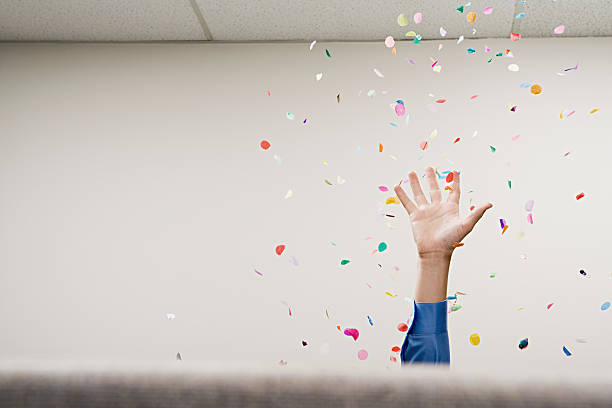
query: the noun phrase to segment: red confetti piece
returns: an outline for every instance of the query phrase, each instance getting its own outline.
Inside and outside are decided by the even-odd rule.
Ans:
[[[519,33],[511,33],[511,40],[514,41],[519,41],[521,38],[521,34]]]
[[[464,245],[465,244],[460,242],[456,242],[451,245],[455,248],[460,247]]]
[[[390,349],[394,352],[398,352],[400,351],[400,347],[396,346],[395,346]]]
[[[383,145],[381,144],[379,144],[379,152],[382,152],[383,150]]]
[[[452,192],[454,191],[450,186],[446,186],[444,189],[444,190],[448,190]]]
[[[566,157],[571,153],[569,152],[568,152],[564,154],[564,157]]]
[[[426,150],[427,146],[428,148],[428,142],[426,141],[424,141],[420,143],[420,147],[422,150]]]
[[[555,303],[551,303],[547,305],[547,310],[551,308],[554,304]]]
[[[470,209],[471,212],[475,207],[476,206],[471,206]]]
[[[458,138],[453,142],[456,143],[461,140],[460,139],[460,138]]]
[[[577,195],[576,196],[576,200],[578,200],[584,197],[585,194],[582,192]]]
[[[446,182],[449,183],[453,181],[454,177],[454,173],[452,172],[450,173],[448,173],[446,177]]]
[[[469,98],[472,100],[478,97],[480,95],[476,94],[474,95],[473,95]]]
[[[269,96],[271,95],[270,90],[267,91],[267,92],[268,97]]]
[[[397,329],[401,332],[405,332],[409,329],[408,328],[407,324],[402,322],[398,324]]]
[[[390,361],[394,362],[398,362],[397,361],[396,357],[392,356],[390,356]]]
[[[269,149],[271,145],[270,144],[268,141],[264,140],[262,140],[260,144],[260,145],[263,150],[265,150]]]
[[[439,99],[434,102],[438,103],[445,103],[446,101],[446,99]]]
[[[281,245],[276,246],[275,250],[277,255],[281,255],[285,249],[286,246],[281,244]]]

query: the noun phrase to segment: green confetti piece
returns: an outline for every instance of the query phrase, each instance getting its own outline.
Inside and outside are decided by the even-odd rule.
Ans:
[[[462,306],[460,305],[454,305],[451,307],[451,311],[456,311],[462,308]]]
[[[491,278],[495,278],[496,277],[496,273],[492,273],[488,276]]]
[[[500,51],[500,53],[495,54],[495,56],[501,57],[503,55]]]
[[[335,242],[331,242],[331,243],[333,246],[337,246]]]
[[[367,96],[371,97],[369,98],[374,98],[375,94],[376,96],[376,91],[372,89],[367,92]]]
[[[491,58],[486,62],[490,63],[493,59]]]
[[[418,37],[414,39],[413,42],[415,44],[420,44],[420,40]]]
[[[496,148],[492,146],[490,146],[491,152],[495,152],[496,150]]]
[[[508,180],[508,186],[511,190],[511,180]]]
[[[387,248],[388,247],[386,243],[384,242],[380,242],[378,246],[378,251],[381,252],[385,251]]]
[[[464,6],[462,5],[458,7],[455,9],[461,13],[465,12],[464,11]]]
[[[331,57],[331,55],[329,51],[327,50],[329,49],[325,49],[326,54],[330,59]]]
[[[345,260],[341,260],[341,265],[345,265],[349,263],[351,261],[349,260],[343,259]]]

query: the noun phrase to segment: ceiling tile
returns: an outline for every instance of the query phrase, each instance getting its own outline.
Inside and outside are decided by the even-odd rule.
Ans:
[[[525,17],[514,20],[513,31],[518,32],[527,37],[547,37],[556,36],[553,32],[554,28],[561,25],[565,25],[565,31],[561,36],[612,36],[612,6],[609,0],[583,0],[579,1],[559,0],[543,1],[527,2],[517,6],[517,14],[524,12]]]
[[[506,0],[493,0],[489,1],[475,0],[461,13],[455,9],[463,3],[453,0],[418,1],[394,0],[387,1],[379,0],[334,1],[324,0],[293,1],[279,0],[246,1],[241,0],[197,0],[210,29],[214,40],[240,41],[247,40],[308,40],[312,39],[331,40],[380,40],[391,34],[397,39],[403,39],[407,31],[414,31],[422,35],[423,39],[441,38],[440,33],[441,25],[448,32],[447,37],[457,38],[461,35],[467,37],[505,37],[509,35],[514,16],[515,2]],[[400,27],[397,22],[397,16],[401,13],[405,14],[409,23],[406,27]],[[472,25],[465,20],[469,11],[477,12],[476,22]],[[413,17],[416,12],[422,13],[423,18],[421,24],[415,24]],[[482,11],[487,6],[493,6],[495,10],[489,15],[484,15]],[[472,35],[472,28],[476,28],[476,34]]]
[[[188,0],[18,0],[0,0],[0,40],[35,41],[53,40],[62,41],[141,41],[164,40],[204,40],[204,34]]]

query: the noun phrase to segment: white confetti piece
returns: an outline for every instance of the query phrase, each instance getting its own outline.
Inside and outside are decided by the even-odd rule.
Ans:
[[[287,199],[292,197],[293,196],[293,192],[290,188],[285,195],[285,197],[283,198]]]
[[[315,40],[310,44],[309,49],[311,52],[312,50],[315,45],[317,41]]]
[[[323,73],[317,73],[316,76],[316,80],[319,81],[320,81],[323,75]]]
[[[519,66],[516,64],[512,64],[508,65],[508,70],[512,72],[518,72],[519,70]]]
[[[447,31],[442,27],[440,27],[440,35],[443,37],[445,37],[447,33]]]
[[[457,41],[457,44],[459,44],[464,40],[464,36],[462,34]]]
[[[172,313],[167,313],[166,316],[168,320],[174,320],[176,317],[176,315]]]
[[[375,68],[373,69],[376,75],[381,78],[384,78],[384,75],[377,69]]]

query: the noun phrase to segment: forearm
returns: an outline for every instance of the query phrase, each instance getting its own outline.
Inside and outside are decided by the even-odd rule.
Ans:
[[[439,302],[445,300],[447,296],[448,275],[449,271],[451,254],[432,254],[430,255],[419,255],[417,262],[417,278],[414,298],[415,302],[423,302],[430,303]]]

